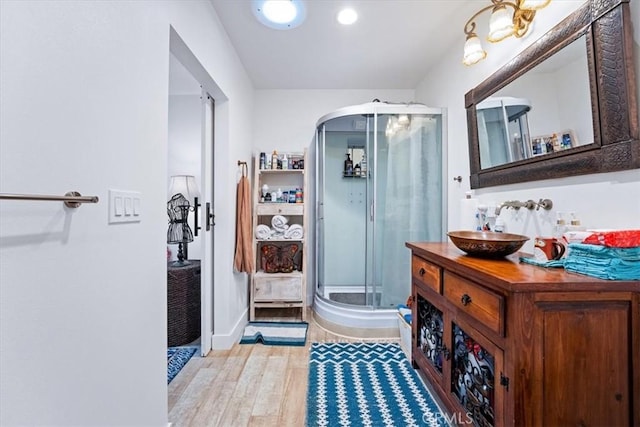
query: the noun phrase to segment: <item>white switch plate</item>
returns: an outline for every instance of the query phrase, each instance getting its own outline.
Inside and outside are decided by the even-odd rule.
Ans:
[[[109,223],[123,223],[140,222],[142,217],[141,206],[141,194],[140,192],[109,189]]]

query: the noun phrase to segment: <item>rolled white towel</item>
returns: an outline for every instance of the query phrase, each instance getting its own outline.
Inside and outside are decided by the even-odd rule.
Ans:
[[[272,225],[273,229],[279,232],[284,232],[288,227],[288,218],[284,216],[280,215],[274,215],[272,219]]]
[[[260,240],[265,240],[270,239],[272,232],[271,228],[266,225],[262,224],[260,224],[256,227],[255,234],[256,238]]]
[[[304,236],[304,231],[302,226],[298,224],[292,224],[284,233],[284,237],[287,239],[294,239],[298,240],[303,238]]]

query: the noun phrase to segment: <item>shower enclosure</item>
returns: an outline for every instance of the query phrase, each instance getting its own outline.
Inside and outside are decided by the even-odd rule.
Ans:
[[[528,118],[528,113],[531,109],[531,104],[529,100],[523,98],[505,97],[491,97],[478,104],[477,111],[478,134],[481,164],[482,169],[529,158],[534,155],[530,141]]]
[[[368,328],[376,325],[371,313],[385,314],[391,322],[381,322],[378,326],[392,328],[395,324],[395,306],[406,302],[410,294],[410,253],[405,246],[405,241],[442,241],[444,237],[444,189],[443,110],[416,104],[397,104],[374,102],[338,110],[318,120],[315,151],[316,183],[316,275],[317,283],[315,307],[316,313],[336,324]],[[362,321],[353,323],[354,312],[363,313]],[[335,315],[341,310],[347,310],[343,316]]]

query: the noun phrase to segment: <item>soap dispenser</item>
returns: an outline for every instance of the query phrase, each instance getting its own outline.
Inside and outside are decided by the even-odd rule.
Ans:
[[[582,226],[580,221],[574,211],[570,213],[571,218],[570,221],[570,225],[566,228],[570,231],[582,231],[586,230],[586,227]]]

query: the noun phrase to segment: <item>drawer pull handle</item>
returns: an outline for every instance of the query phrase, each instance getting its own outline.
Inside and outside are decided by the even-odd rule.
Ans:
[[[462,305],[466,306],[472,302],[472,301],[471,297],[467,294],[463,294],[461,298],[461,301]]]
[[[420,276],[424,276],[426,272],[427,271],[423,268],[420,268],[419,273]]]

